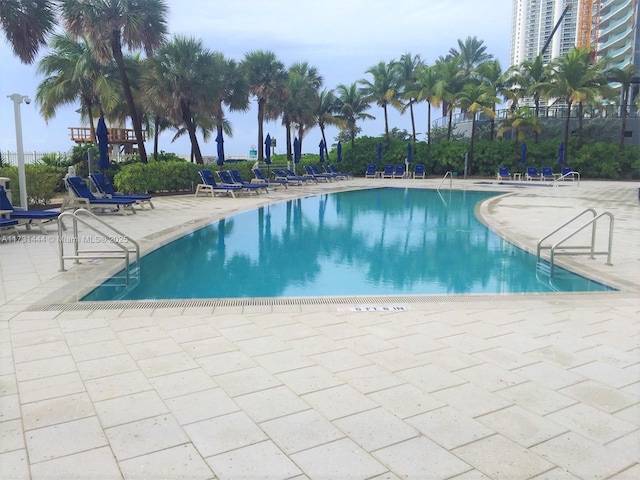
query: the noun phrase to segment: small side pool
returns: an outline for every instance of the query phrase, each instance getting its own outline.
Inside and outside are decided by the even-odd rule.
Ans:
[[[122,274],[114,277],[85,296],[84,301],[216,298],[430,294],[496,294],[538,292],[576,292],[613,290],[606,286],[557,267],[551,279],[547,269],[537,264],[535,257],[502,239],[476,219],[473,209],[478,202],[498,194],[494,192],[451,191],[441,194],[435,190],[381,188],[334,193],[298,199],[268,206],[223,219],[160,248],[141,259],[138,278],[127,286],[122,284]]]

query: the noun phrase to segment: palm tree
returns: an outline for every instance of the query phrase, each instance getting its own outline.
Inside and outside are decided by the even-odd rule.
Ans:
[[[451,56],[446,58],[440,57],[436,62],[437,75],[440,79],[439,89],[443,107],[443,114],[448,115],[447,140],[450,140],[453,127],[453,112],[457,106],[457,99],[464,86],[464,81],[463,72],[461,68],[460,57],[456,56]]]
[[[615,68],[605,71],[607,79],[611,82],[620,84],[621,124],[620,142],[619,145],[620,150],[624,150],[624,143],[628,111],[627,109],[630,102],[631,87],[632,83],[637,82],[640,77],[640,71],[635,68],[634,64],[630,63],[623,68]]]
[[[488,87],[492,96],[499,102],[498,95],[514,101],[515,99],[507,84],[507,78],[506,74],[502,72],[501,66],[499,60],[495,59],[495,60],[484,62],[477,67],[477,71],[482,83]],[[490,139],[494,140],[496,108],[496,102],[494,102],[491,108],[493,113],[491,118],[490,135]]]
[[[373,81],[362,79],[358,81],[363,87],[362,91],[366,101],[376,102],[377,106],[382,107],[384,112],[385,130],[385,134],[388,144],[390,140],[388,120],[388,111],[387,107],[390,105],[398,110],[402,109],[399,92],[399,81],[398,72],[395,62],[380,62],[375,66],[370,68],[365,72],[372,75]]]
[[[116,100],[119,85],[114,85],[114,78],[104,74],[106,69],[102,67],[96,62],[90,45],[83,40],[77,41],[66,33],[53,36],[51,43],[52,52],[47,55],[40,60],[37,71],[46,77],[37,87],[36,100],[40,105],[40,112],[45,120],[54,119],[58,107],[80,101],[82,116],[89,119],[91,140],[95,140],[94,107],[98,108],[100,116],[104,116],[104,102],[111,108]]]
[[[497,131],[497,137],[502,137],[505,132],[510,130],[514,132],[514,143],[517,144],[525,140],[526,136],[531,132],[540,133],[541,129],[538,118],[532,110],[528,107],[522,107],[517,109],[514,113],[504,120],[503,120],[501,128]]]
[[[456,57],[460,60],[461,74],[464,78],[470,78],[479,64],[490,60],[494,57],[490,54],[486,53],[487,48],[483,40],[479,40],[475,37],[468,37],[463,41],[458,38],[458,48],[451,48],[449,51],[449,56]]]
[[[459,106],[472,115],[472,121],[471,140],[468,161],[468,171],[471,172],[473,159],[476,119],[476,114],[480,112],[484,113],[491,118],[496,117],[493,109],[495,105],[499,100],[487,85],[483,84],[477,85],[471,84],[467,84],[459,95]]]
[[[337,99],[336,106],[337,108],[335,117],[339,119],[343,125],[342,130],[347,133],[351,141],[352,149],[355,145],[355,138],[357,131],[356,121],[376,118],[366,112],[371,106],[360,89],[358,89],[356,82],[350,85],[340,84],[336,87]]]
[[[433,66],[423,65],[417,69],[416,76],[416,92],[409,92],[416,100],[416,102],[427,101],[427,144],[431,145],[431,107],[439,107],[442,100],[442,84],[437,69]]]
[[[214,74],[214,65],[212,53],[203,47],[201,41],[176,35],[171,41],[164,44],[150,61],[151,67],[144,81],[146,95],[161,99],[160,104],[173,124],[182,126],[190,139],[193,153],[196,163],[204,164],[196,133],[198,126],[208,135],[213,127],[211,119],[217,98],[216,94],[221,90],[220,81]]]
[[[267,102],[276,102],[276,99],[282,97],[284,92],[284,88],[287,78],[287,73],[283,63],[278,60],[274,52],[258,50],[246,54],[242,64],[242,68],[247,80],[250,94],[255,97],[258,105],[258,160],[263,162],[264,156],[264,141],[263,128],[266,112]]]
[[[592,63],[589,50],[581,48],[574,48],[566,54],[555,59],[550,65],[549,80],[540,86],[547,98],[553,98],[563,100],[567,106],[567,113],[565,121],[564,140],[565,145],[563,162],[566,162],[568,146],[570,117],[571,109],[574,104],[581,104],[586,101],[592,101],[597,97],[606,85],[604,74],[600,62]]]
[[[316,113],[319,102],[319,90],[322,86],[324,81],[316,67],[311,66],[306,62],[296,62],[288,69],[288,79],[287,86],[288,93],[286,103],[286,107],[283,111],[283,123],[286,128],[287,155],[289,159],[292,153],[291,136],[291,124],[295,123],[298,129],[297,134],[301,149],[304,133],[316,124]],[[328,157],[328,151],[326,153]]]
[[[548,70],[544,64],[542,55],[538,55],[533,60],[523,61],[520,65],[512,67],[508,72],[509,78],[506,83],[511,86],[511,91],[516,103],[518,98],[522,99],[529,98],[533,99],[535,110],[535,116],[539,118],[540,101],[548,75]],[[535,137],[536,144],[539,138],[539,134],[537,131]]]
[[[416,130],[413,106],[417,101],[417,73],[423,63],[419,55],[412,56],[410,53],[406,53],[401,56],[399,63],[397,61],[398,83],[401,97],[409,102],[402,109],[402,114],[409,107],[411,120],[413,141],[416,142]]]
[[[48,35],[52,32],[55,26],[55,1],[49,0],[0,0],[0,27],[4,32],[6,40],[10,45],[14,53],[23,63],[28,64],[33,62],[40,47],[46,44]]]
[[[99,2],[84,0],[62,0],[62,14],[66,27],[70,34],[77,36],[84,36],[92,47],[97,59],[104,64],[115,60],[122,84],[123,91],[137,140],[138,152],[143,163],[147,162],[141,118],[136,106],[123,55],[123,46],[133,50],[143,48],[148,58],[160,46],[167,31],[166,18],[169,11],[164,0],[103,0]]]
[[[342,126],[341,120],[336,117],[336,114],[338,109],[337,102],[338,102],[332,90],[327,90],[325,89],[318,94],[318,104],[315,113],[315,121],[321,131],[321,136],[326,146],[327,144],[325,130],[327,125],[333,125]]]

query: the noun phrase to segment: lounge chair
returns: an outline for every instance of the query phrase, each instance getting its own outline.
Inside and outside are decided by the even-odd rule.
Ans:
[[[240,173],[237,169],[231,169],[229,172],[234,182],[241,184],[244,187],[249,189],[249,190],[253,189],[257,186],[258,187],[256,191],[263,191],[268,194],[268,185],[265,183],[257,183],[245,182]]]
[[[577,179],[579,180],[580,176],[579,172],[574,171],[571,167],[567,166],[563,167],[562,167],[560,180],[569,180],[574,181]]]
[[[382,173],[381,172],[381,177],[384,178],[393,178],[394,168],[395,167],[391,164],[386,164]]]
[[[124,194],[116,192],[115,191],[108,177],[101,173],[91,173],[89,176],[92,183],[101,195],[107,198],[115,198],[122,199],[127,198],[135,200],[135,204],[139,205],[144,211],[145,207],[146,203],[153,209],[155,208],[151,200],[152,196],[148,194]]]
[[[309,178],[295,175],[294,173],[288,170],[278,169],[273,169],[272,171],[274,175],[276,180],[286,180],[289,185],[302,185],[307,183],[311,179]]]
[[[317,173],[313,171],[312,165],[305,165],[304,167],[306,174],[305,176],[315,179],[318,183],[320,181],[324,182],[328,182],[332,180],[332,178],[330,175]]]
[[[536,167],[527,167],[526,173],[525,176],[525,180],[532,180],[536,179],[538,180],[542,180],[542,177],[538,171]]]
[[[274,186],[275,189],[279,186],[284,186],[285,189],[288,188],[288,178],[278,178],[270,179],[264,176],[262,172],[258,167],[252,170],[254,174],[256,181],[268,184]]]
[[[72,208],[75,209],[83,207],[91,211],[98,210],[114,210],[118,213],[124,215],[130,210],[134,215],[136,212],[134,208],[135,201],[133,199],[117,198],[98,198],[90,191],[86,182],[81,177],[67,177],[66,181],[69,191],[72,195],[65,199],[61,207],[61,211]]]
[[[350,173],[338,171],[334,164],[332,164],[328,166],[329,170],[333,173],[344,178],[345,179],[349,179],[354,177],[350,174]]]
[[[392,178],[404,178],[405,174],[405,166],[404,164],[400,164],[396,166],[392,176]]]
[[[317,180],[312,177],[310,177],[303,175],[298,175],[293,171],[289,169],[283,169],[284,173],[288,176],[289,179],[301,179],[302,183],[304,184],[308,184],[309,182],[313,182],[317,183]]]
[[[228,186],[218,185],[211,170],[205,169],[198,171],[203,183],[197,185],[195,193],[196,198],[200,194],[211,194],[212,198],[217,193],[220,195],[225,195],[235,197],[235,192],[239,192],[243,189],[239,186]]]
[[[32,224],[38,226],[43,234],[47,234],[44,223],[53,221],[57,219],[59,215],[59,211],[47,210],[15,210],[8,197],[4,188],[5,187],[0,186],[0,210],[7,212],[10,212],[6,218],[16,220],[17,224],[26,226],[27,230],[30,230]]]
[[[346,176],[340,173],[336,172],[331,169],[331,165],[323,164],[323,168],[326,174],[332,175],[333,178],[338,180],[342,180],[346,179]]]
[[[423,164],[417,164],[414,166],[413,177],[414,179],[421,178],[421,179],[425,179],[425,168]]]
[[[12,219],[10,218],[0,217],[0,235],[14,235],[17,240],[19,237],[16,227],[18,224],[18,220]]]
[[[541,179],[542,181],[547,180],[555,181],[555,177],[552,168],[543,166],[541,172]]]
[[[497,173],[497,179],[500,180],[511,180],[511,175],[508,167],[499,167],[499,169]]]
[[[244,184],[236,182],[228,171],[222,170],[217,172],[221,181],[222,186],[236,186],[240,188],[239,192],[246,193],[248,194],[253,192],[257,195],[259,194],[259,190],[264,187],[259,184]]]
[[[376,165],[374,164],[368,164],[365,173],[365,178],[376,178],[377,174],[376,169]]]

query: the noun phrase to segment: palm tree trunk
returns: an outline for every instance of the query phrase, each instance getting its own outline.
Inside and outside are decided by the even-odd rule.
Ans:
[[[288,162],[292,161],[292,155],[291,134],[291,122],[287,119],[285,122],[286,145],[286,154],[287,160]]]
[[[452,121],[453,109],[452,105],[450,109],[449,107],[449,113],[447,135],[447,140],[450,140],[452,131]]]
[[[384,112],[385,124],[385,133],[387,144],[388,145],[390,141],[389,133],[388,120],[388,114],[387,107],[386,103],[383,107]]]
[[[264,108],[266,101],[264,98],[259,98],[258,101],[258,161],[261,162],[264,160],[264,135],[263,130],[264,112]]]
[[[147,163],[148,161],[143,138],[142,125],[135,104],[131,87],[126,70],[123,57],[119,34],[113,35],[111,39],[111,46],[113,55],[116,62],[122,84],[123,90],[128,107],[134,130],[136,137],[138,148],[138,153],[142,162]]]
[[[181,108],[182,112],[182,118],[185,124],[191,143],[192,148],[192,152],[195,158],[195,162],[198,164],[203,165],[203,160],[202,155],[197,138],[196,133],[196,126],[194,122],[189,108],[184,105],[183,104]]]
[[[323,140],[325,148],[326,158],[327,158],[327,162],[329,162],[329,155],[326,138],[325,133],[325,131],[323,127],[321,127],[321,136]]]
[[[572,105],[572,101],[568,101],[567,106],[568,106],[567,115],[565,120],[564,143],[563,160],[563,164],[566,165],[567,154],[568,150],[569,129],[570,119],[570,114]]]
[[[491,124],[490,131],[490,140],[493,141],[494,139],[495,123],[496,111],[496,107],[495,102],[492,107],[493,116],[492,117],[490,121],[490,126]]]
[[[427,136],[427,144],[431,146],[431,106],[430,102],[427,102],[428,108],[428,117]]]
[[[539,97],[537,96],[534,97],[535,107],[535,114],[536,118],[539,118]],[[538,143],[539,138],[539,134],[536,130],[535,135],[535,143]]]
[[[467,166],[467,175],[471,175],[472,166],[473,162],[474,144],[475,136],[476,116],[475,113],[472,113],[472,129],[471,136],[470,147]]]
[[[158,158],[158,156],[159,131],[160,117],[161,116],[157,115],[154,118],[154,144],[153,157],[156,162]]]
[[[629,98],[630,88],[630,84],[622,85],[623,94],[622,94],[621,117],[621,128],[619,149],[624,151],[625,143],[625,136],[627,117],[627,106]]]
[[[416,131],[414,113],[413,104],[413,100],[411,99],[409,104],[412,128],[412,132],[413,140],[414,144],[416,141]]]

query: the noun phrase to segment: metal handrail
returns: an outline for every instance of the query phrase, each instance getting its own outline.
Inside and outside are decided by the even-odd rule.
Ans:
[[[580,179],[580,173],[575,171],[571,171],[553,180],[552,185],[554,187],[558,185],[558,182],[562,181],[566,178],[572,176],[572,177],[576,177],[577,175],[577,187],[579,187]]]
[[[605,264],[611,266],[612,241],[613,237],[614,217],[610,212],[603,212],[590,220],[579,228],[559,241],[551,247],[550,254],[550,275],[553,276],[555,249],[559,247],[563,242],[569,239],[582,230],[592,224],[592,242],[590,248],[590,258],[594,258],[595,255],[607,255],[607,260]],[[595,227],[598,220],[605,215],[610,218],[608,245],[607,250],[603,252],[598,252],[594,251],[595,245]],[[587,247],[576,246],[571,247],[563,247],[574,249],[585,248]],[[570,254],[569,252],[557,252],[557,255]],[[575,252],[572,254],[585,254],[585,252]]]
[[[453,179],[452,175],[452,171],[447,171],[444,176],[440,184],[437,189],[438,190],[440,190],[440,188],[445,181],[447,177],[448,175],[450,179],[449,189],[451,190],[452,188],[452,179]]]
[[[83,208],[70,212],[64,212],[59,215],[58,220],[58,245],[60,266],[59,271],[65,272],[64,261],[68,259],[74,260],[77,265],[80,259],[115,258],[123,258],[125,261],[126,280],[129,284],[130,248],[126,243],[132,244],[135,248],[135,263],[139,266],[140,252],[139,244],[117,229],[107,223],[88,210]],[[101,249],[95,250],[79,250],[78,226],[78,222],[95,233],[106,242],[116,246],[122,251],[121,255],[114,255],[118,251]],[[71,216],[73,223],[72,238],[70,242],[66,242],[63,237],[62,232],[64,228],[64,219]],[[107,228],[107,232],[99,229],[86,220],[79,217],[85,215]],[[74,255],[64,255],[64,243],[72,243],[74,246]],[[119,239],[125,239],[125,241],[119,241]]]
[[[537,244],[537,261],[540,261],[541,251],[542,248],[551,248],[550,246],[544,247],[542,246],[542,242],[552,236],[565,227],[572,223],[579,218],[590,211],[594,218],[598,213],[592,208],[588,208],[572,218],[565,223],[554,230],[545,236],[540,239]],[[592,238],[593,241],[593,235]]]

